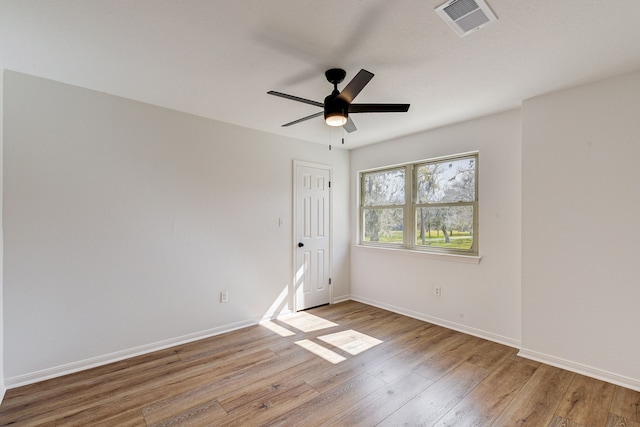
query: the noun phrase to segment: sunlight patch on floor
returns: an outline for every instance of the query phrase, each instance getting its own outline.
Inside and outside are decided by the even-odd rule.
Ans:
[[[301,311],[294,314],[280,318],[278,320],[303,332],[310,332],[327,328],[338,326],[338,324],[306,312]]]
[[[272,321],[265,321],[260,323],[263,326],[275,333],[283,337],[295,335],[295,332],[292,331],[283,327]]]
[[[302,340],[294,342],[301,347],[323,358],[331,363],[336,364],[346,360],[346,358],[322,346],[307,339]]]
[[[353,330],[347,330],[335,333],[318,337],[321,340],[345,351],[352,355],[356,355],[365,351],[383,342],[382,341],[367,335]]]

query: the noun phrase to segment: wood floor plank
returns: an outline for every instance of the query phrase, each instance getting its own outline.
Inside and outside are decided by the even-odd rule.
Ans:
[[[74,427],[95,426],[147,426],[139,409],[130,410],[123,412],[118,406],[112,405],[102,405],[72,415],[67,417],[56,419],[55,424],[58,426]]]
[[[382,363],[369,370],[371,374],[388,383],[392,381],[410,369],[412,369],[424,362],[433,356],[433,349],[438,335],[448,335],[446,330],[432,328],[428,330],[431,334],[418,334],[407,336],[408,340],[403,342],[402,348],[404,350],[390,357]],[[430,335],[431,339],[424,339]]]
[[[547,426],[553,418],[560,401],[564,395],[575,375],[567,371],[546,365],[542,365],[535,372],[507,408],[503,411],[495,422],[498,426]]]
[[[476,352],[470,357],[466,361],[484,368],[492,370],[506,359],[510,357],[515,357],[518,350],[504,345],[489,341],[486,341],[483,345],[479,346]]]
[[[325,421],[321,426],[375,426],[431,385],[432,383],[424,378],[410,371],[409,372],[381,389],[371,394],[368,398],[355,403],[352,407]]]
[[[389,314],[389,315],[374,317],[365,321],[359,322],[353,325],[352,329],[354,329],[384,341],[392,339],[396,334],[406,332],[410,330],[414,330],[421,327],[414,322],[408,322],[396,314]]]
[[[495,419],[507,406],[533,374],[536,369],[528,365],[509,359],[494,371],[479,385],[434,425],[439,426],[490,426]]]
[[[186,425],[195,427],[200,426],[205,427],[210,425],[215,420],[223,419],[228,415],[216,400],[210,400],[195,406],[162,420],[158,422],[152,423],[146,420],[148,426],[158,427],[181,426]]]
[[[111,427],[115,426],[122,427],[142,427],[147,425],[141,412],[142,411],[138,409],[123,412],[116,416],[105,419],[103,421],[99,421],[89,424],[93,427]],[[61,425],[58,421],[58,425]]]
[[[274,333],[270,334],[272,335],[256,339],[239,347],[234,346],[228,350],[238,357],[250,354],[254,352],[260,351],[266,347],[273,345],[282,341],[282,337]]]
[[[640,423],[633,421],[621,416],[610,413],[605,427],[640,427]]]
[[[452,331],[442,336],[442,339],[435,339],[433,345],[428,349],[427,353],[429,356],[425,361],[417,365],[412,371],[430,380],[435,382],[443,376],[450,370],[464,361],[476,353],[478,349],[486,340]]]
[[[581,425],[565,418],[557,416],[554,416],[554,417],[550,423],[549,423],[548,427],[585,427]]]
[[[206,407],[213,399],[215,388],[208,384],[196,388],[192,388],[182,393],[158,401],[144,407],[142,411],[145,421],[149,424],[157,424],[164,420],[178,418],[187,411],[193,408],[202,406]],[[223,410],[225,416],[227,412]],[[222,409],[221,405],[217,404]]]
[[[231,412],[225,417],[218,420],[213,420],[208,425],[213,426],[248,426],[252,425],[259,426],[266,424],[271,419],[277,418],[316,397],[320,394],[306,383],[300,383],[299,386],[269,395],[267,398],[252,402],[248,406],[243,406]]]
[[[216,354],[229,353],[240,350],[260,339],[277,339],[277,336],[270,331],[258,325],[232,332],[234,335],[234,341],[229,341],[223,336],[219,335],[199,341],[182,345],[176,348],[176,352],[182,361],[190,361],[211,356]]]
[[[380,427],[412,426],[430,426],[448,412],[489,375],[490,371],[477,365],[467,362],[463,362],[437,382],[426,389],[379,424]]]
[[[280,426],[284,427],[300,425],[301,426],[311,426],[320,424],[326,421],[334,415],[351,407],[366,398],[374,392],[385,386],[384,382],[370,375],[365,373],[333,388],[301,405],[266,424],[268,426]]]
[[[271,395],[276,395],[296,388],[305,383],[299,379],[289,377],[281,381],[275,382],[270,378],[264,380],[257,384],[252,384],[222,396],[217,399],[227,412],[233,412],[250,405],[259,400],[269,399]]]
[[[615,386],[614,396],[611,404],[611,408],[610,412],[627,420],[640,423],[640,392],[624,388],[619,386]]]
[[[557,410],[556,414],[561,417],[570,420],[587,427],[599,427],[606,424],[615,389],[615,385],[581,375],[576,374],[565,394]]]
[[[238,388],[224,394],[219,395],[217,399],[226,411],[231,412],[244,405],[249,404],[254,401],[265,397],[276,392],[280,393],[287,389],[296,387],[302,382],[301,375],[307,371],[316,369],[324,365],[325,362],[319,358],[313,358],[309,361],[305,361],[286,369],[282,367],[273,375],[268,375],[263,371],[261,374],[261,378],[243,387]]]
[[[169,360],[177,358],[177,351],[181,346],[177,346],[156,351],[152,353],[143,354],[136,356],[111,364],[93,369],[105,368],[103,375],[111,376],[115,369],[113,369],[112,365],[116,365],[124,363],[128,369],[134,368],[138,369],[143,367],[146,368],[165,363],[164,360]],[[90,374],[90,376],[94,378],[99,376],[89,371],[82,371],[72,375],[86,376],[84,374]],[[112,366],[112,370],[108,368]]]

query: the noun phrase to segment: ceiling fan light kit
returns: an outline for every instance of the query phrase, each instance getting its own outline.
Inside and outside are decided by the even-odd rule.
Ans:
[[[330,126],[337,127],[341,126],[348,132],[352,132],[358,129],[350,118],[348,113],[363,113],[404,112],[408,111],[410,104],[352,104],[352,101],[369,82],[373,78],[374,74],[366,70],[362,69],[357,74],[347,85],[342,91],[338,90],[337,85],[343,81],[346,75],[346,71],[338,68],[331,68],[324,73],[326,78],[334,87],[332,93],[325,98],[323,103],[275,91],[269,91],[268,94],[312,105],[323,108],[323,112],[316,113],[282,125],[284,127],[293,125],[319,116],[324,115],[325,123]]]
[[[329,113],[325,112],[325,121],[329,126],[336,127],[344,126],[348,121],[347,117],[347,113],[339,111],[337,112]]]

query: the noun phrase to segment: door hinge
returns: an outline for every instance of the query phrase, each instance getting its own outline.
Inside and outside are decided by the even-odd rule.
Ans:
[[[328,184],[329,188],[331,188],[331,181],[329,181]]]
[[[333,284],[332,283],[332,279],[330,277],[329,279],[329,285]]]

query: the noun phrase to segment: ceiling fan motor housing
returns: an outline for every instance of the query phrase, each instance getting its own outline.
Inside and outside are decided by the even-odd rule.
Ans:
[[[349,103],[338,97],[340,91],[334,90],[331,95],[327,96],[324,101],[324,114],[325,122],[331,126],[343,126],[347,121],[348,115]]]

